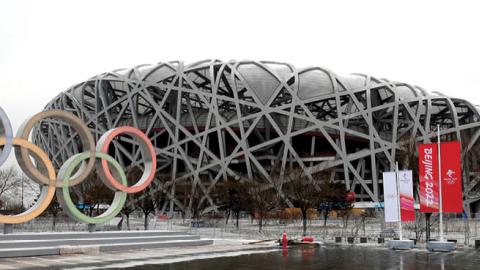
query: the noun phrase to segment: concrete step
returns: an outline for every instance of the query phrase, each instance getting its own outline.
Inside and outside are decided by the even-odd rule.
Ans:
[[[199,236],[185,234],[181,232],[163,231],[109,231],[105,232],[72,232],[50,233],[27,233],[0,235],[0,258],[34,256],[73,254],[79,253],[84,254],[96,254],[103,251],[114,251],[140,249],[165,248],[189,246],[209,245],[214,242],[210,240],[200,240]]]
[[[8,240],[0,241],[0,249],[11,248],[23,248],[46,247],[50,246],[73,245],[97,245],[106,243],[115,244],[144,242],[161,242],[183,240],[199,240],[200,236],[188,235],[158,235],[130,237],[124,237],[117,235],[117,237],[97,237],[93,238],[90,234],[90,238],[64,238],[56,239],[54,235],[51,239],[29,240]]]
[[[71,232],[35,233],[24,233],[4,234],[0,234],[0,241],[9,240],[38,240],[61,239],[73,239],[96,238],[107,238],[124,237],[122,238],[131,237],[160,236],[186,235],[185,233],[172,231],[157,231],[117,231],[87,232]]]
[[[59,247],[41,247],[39,248],[16,248],[0,249],[0,258],[25,257],[40,256],[56,255],[60,255],[60,251]]]
[[[84,253],[93,254],[97,252],[114,251],[119,251],[123,250],[165,248],[208,245],[213,244],[213,240],[177,240],[173,241],[142,242],[126,243],[108,243],[96,245],[53,246],[49,247],[12,248],[6,248],[0,249],[0,258],[21,257],[43,256],[52,255],[57,255],[79,253]]]
[[[200,246],[209,245],[213,244],[213,240],[177,240],[179,241],[155,242],[146,242],[118,244],[108,244],[100,245],[100,251],[115,251],[124,250],[143,249],[166,248],[178,247],[195,246]]]

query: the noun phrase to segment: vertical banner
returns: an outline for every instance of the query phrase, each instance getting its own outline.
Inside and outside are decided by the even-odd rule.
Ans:
[[[415,213],[414,204],[412,171],[408,170],[403,171],[399,171],[399,187],[400,193],[401,221],[415,221]]]
[[[395,222],[399,221],[398,212],[398,202],[397,195],[398,197],[396,181],[396,176],[395,172],[383,172],[383,178],[384,200],[384,206],[385,222]]]
[[[461,168],[460,147],[460,143],[457,141],[447,142],[441,143],[441,168],[442,190],[442,204],[443,212],[454,212],[459,213],[463,212],[462,197],[462,175]]]
[[[433,144],[423,144],[419,145],[418,153],[419,155],[418,159],[419,163],[420,205],[420,212],[438,212],[439,206],[439,198],[438,175],[438,153],[437,144],[431,143]]]

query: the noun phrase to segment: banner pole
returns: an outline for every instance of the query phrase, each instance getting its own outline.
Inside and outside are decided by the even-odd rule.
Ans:
[[[443,207],[442,190],[442,186],[441,165],[441,152],[440,131],[440,126],[441,125],[437,124],[437,141],[438,161],[438,174],[439,180],[438,178],[439,190],[439,221],[440,237],[440,241],[443,242],[444,241],[443,226]]]
[[[400,197],[400,190],[399,183],[398,166],[398,162],[396,162],[396,168],[395,172],[396,180],[397,196],[398,210],[398,217],[399,235],[399,240],[403,240],[402,234],[402,230],[401,211],[401,207],[400,202],[401,204]]]

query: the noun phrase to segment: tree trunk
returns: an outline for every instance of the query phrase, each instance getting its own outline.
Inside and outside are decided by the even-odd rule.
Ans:
[[[130,214],[126,214],[127,231],[128,229],[130,231],[131,230],[130,225],[130,223],[129,218]]]
[[[347,228],[348,227],[349,215],[347,215],[346,218],[345,224],[345,228]]]
[[[306,209],[302,209],[301,212],[302,212],[302,216],[303,230],[303,236],[306,236],[307,228],[307,211]]]
[[[362,225],[363,235],[365,236],[366,233],[365,226],[366,217],[363,217],[362,220]]]
[[[122,227],[124,219],[124,215],[121,215],[121,219],[117,224],[117,230],[120,231],[122,230]]]
[[[239,216],[240,212],[237,212],[236,215],[236,228],[238,231],[239,227]]]
[[[147,230],[148,230],[148,218],[149,214],[147,213],[145,213],[144,218],[144,229]]]
[[[264,216],[260,215],[259,220],[259,232],[262,232],[263,221],[263,217]]]
[[[226,215],[226,223],[224,224],[228,225],[228,223],[231,212],[230,210],[227,210]]]
[[[464,239],[464,244],[466,247],[469,243],[470,235],[469,220],[468,217],[466,218],[464,218],[464,232],[465,232],[464,237],[465,241]]]
[[[56,219],[57,215],[55,213],[53,216],[52,227],[52,231],[55,231],[56,223]]]
[[[323,226],[326,227],[327,221],[329,214],[329,212],[325,210],[324,213],[324,222]]]
[[[426,225],[426,241],[428,242],[430,239],[430,221],[431,213],[425,213]]]

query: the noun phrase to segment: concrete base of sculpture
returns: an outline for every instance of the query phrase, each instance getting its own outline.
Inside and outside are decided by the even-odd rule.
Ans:
[[[429,251],[435,251],[450,252],[455,250],[455,244],[454,242],[438,241],[429,241],[426,246]]]
[[[80,254],[91,255],[98,255],[100,252],[100,246],[98,245],[88,245],[84,246],[81,245],[77,246],[59,246],[59,251],[60,255]]]
[[[413,240],[390,240],[388,244],[389,248],[396,250],[408,250],[414,248],[415,245]]]
[[[0,258],[53,255],[82,254],[94,255],[100,252],[112,251],[147,249],[198,246],[214,244],[212,240],[203,240],[198,236],[185,234],[181,232],[163,231],[116,231],[98,232],[70,232],[48,233],[28,233],[6,234],[0,235]]]

